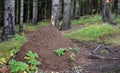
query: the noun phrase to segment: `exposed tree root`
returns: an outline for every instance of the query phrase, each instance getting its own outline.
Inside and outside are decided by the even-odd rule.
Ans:
[[[114,60],[118,62],[115,62],[113,63],[100,66],[88,67],[89,66],[85,67],[84,66],[84,71],[97,71],[99,73],[100,70],[100,73],[107,72],[111,71],[109,72],[114,71],[120,71],[120,58],[119,54],[116,58],[117,53],[115,51],[108,47],[101,45],[96,48],[94,49],[96,50],[94,50],[86,56],[91,59],[95,59],[108,60]],[[101,51],[100,50],[107,50],[109,52],[110,56],[105,56],[104,54],[102,55],[97,53]],[[113,56],[110,55],[115,55],[115,57]],[[118,60],[119,61],[117,61],[117,60]]]
[[[90,54],[87,55],[87,57],[92,59],[96,59],[109,60],[120,60],[120,58],[114,57],[107,57],[95,54],[90,53]]]

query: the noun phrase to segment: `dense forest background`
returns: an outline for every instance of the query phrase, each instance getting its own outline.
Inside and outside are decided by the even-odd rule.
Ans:
[[[105,0],[79,0],[79,12],[80,16],[86,15],[87,14],[89,15],[98,13],[102,13],[103,5],[104,7],[104,3],[103,1]],[[51,18],[52,6],[52,0],[39,0],[37,1],[38,7],[37,5],[38,9],[36,10],[38,10],[37,15],[37,21],[49,19]],[[32,21],[33,5],[33,1],[35,0],[24,0],[24,16],[23,14],[24,18],[24,22],[30,22]],[[19,22],[20,16],[20,8],[21,0],[15,0],[15,15],[16,23],[17,25],[20,21]],[[4,4],[5,0],[0,0],[0,25],[1,27],[4,23]],[[118,8],[118,0],[113,0],[111,7],[112,8],[111,12],[112,10],[112,13],[117,12]],[[71,0],[71,6],[73,6],[73,10],[72,8],[71,11],[74,15],[75,13],[75,7],[74,9],[77,0],[75,1],[76,0]],[[61,12],[63,15],[63,10],[64,4],[63,2],[65,1],[61,0],[60,1],[62,9]]]

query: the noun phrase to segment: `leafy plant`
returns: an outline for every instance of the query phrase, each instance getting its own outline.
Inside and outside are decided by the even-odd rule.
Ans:
[[[9,62],[10,67],[11,71],[11,72],[16,73],[20,72],[29,71],[29,65],[23,62],[17,61],[13,59],[12,58]]]
[[[20,49],[13,49],[11,50],[10,51],[10,56],[12,56],[16,54],[19,50]]]
[[[55,49],[55,53],[59,56],[60,56],[64,55],[64,51],[65,52],[69,49],[64,48],[60,48],[56,50]]]
[[[77,45],[74,44],[72,48],[74,52],[78,52],[79,51],[79,47],[78,49]]]
[[[73,69],[73,70],[82,72],[83,69],[82,66],[78,65],[80,66],[75,66]]]
[[[71,53],[70,55],[70,59],[74,61],[76,57],[75,53]]]
[[[35,71],[39,68],[37,67],[40,63],[41,64],[39,61],[38,62],[36,58],[38,57],[37,53],[32,53],[34,52],[30,51],[26,54],[28,56],[24,58],[28,60],[27,61],[29,65],[30,70]]]
[[[6,64],[7,62],[5,58],[0,57],[0,64]]]

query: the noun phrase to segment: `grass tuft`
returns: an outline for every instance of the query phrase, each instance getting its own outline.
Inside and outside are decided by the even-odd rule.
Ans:
[[[37,23],[39,24],[37,25],[42,26],[46,26],[50,24],[50,21],[41,21]]]
[[[95,16],[91,15],[92,16],[86,15],[88,16],[83,16],[79,19],[81,20],[72,20],[72,24],[75,25],[84,25],[97,24],[101,22],[101,17],[102,19],[101,15],[93,15]]]
[[[101,38],[108,35],[111,35],[116,32],[114,31],[117,29],[115,29],[111,26],[107,24],[103,24],[99,25],[92,25],[78,30],[67,34],[65,36],[71,39],[76,39],[82,41],[89,41],[96,40],[100,40],[100,38]]]
[[[106,40],[105,41],[106,44],[119,45],[120,45],[120,35],[117,36],[112,38],[110,38]]]

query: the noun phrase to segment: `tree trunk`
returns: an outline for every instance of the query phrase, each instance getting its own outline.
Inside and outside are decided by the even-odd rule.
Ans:
[[[74,12],[75,8],[74,10],[75,6],[75,0],[71,0],[71,18],[75,17],[74,16]]]
[[[80,12],[78,11],[80,10],[79,6],[80,8],[79,1],[80,0],[76,0],[75,10],[74,19],[79,19],[79,14]]]
[[[120,17],[120,0],[118,0],[118,9],[117,13]]]
[[[67,30],[71,28],[71,7],[70,9],[71,5],[70,7],[71,0],[64,0],[64,11],[63,15],[64,13],[63,18],[63,23],[61,27],[61,30]]]
[[[104,0],[104,6],[102,18],[103,22],[109,22],[110,20],[110,2],[108,0]]]
[[[9,40],[7,39],[13,37],[15,33],[14,29],[15,23],[15,0],[5,0],[5,7],[4,11],[5,9],[4,14],[4,23],[3,30],[1,38],[2,42],[3,41]]]
[[[36,0],[36,23],[38,20],[38,0]]]
[[[21,0],[21,4],[20,8],[21,6],[20,11],[20,20],[19,31],[20,33],[23,32],[23,21],[24,15],[23,17],[24,11],[24,0]]]
[[[19,21],[19,0],[15,0],[17,1],[16,4],[17,4],[16,7],[17,5],[16,10],[16,22],[18,25]]]
[[[3,27],[4,21],[4,14],[3,16],[4,12],[4,6],[3,8],[4,4],[4,1],[1,0],[0,3],[0,29],[2,25]]]
[[[28,7],[27,12],[27,23],[30,23],[30,1],[28,0],[27,9]]]
[[[63,16],[63,6],[64,8],[63,4],[63,0],[60,1],[60,7],[59,5],[60,9],[59,15],[60,13],[59,17],[59,20],[62,20]]]
[[[37,17],[36,14],[37,16],[36,11],[37,10],[36,7],[37,0],[33,0],[33,12],[32,23],[35,24],[37,23]]]
[[[59,0],[52,0],[52,9],[51,22],[52,25],[57,27],[59,30],[59,17],[60,11],[59,4],[60,4]]]
[[[0,1],[0,28],[2,25],[1,26],[2,22],[2,7],[1,9],[2,5],[1,7],[2,1]]]
[[[47,0],[45,0],[45,4],[44,13],[44,17],[45,21],[47,18],[46,14],[47,16]]]

